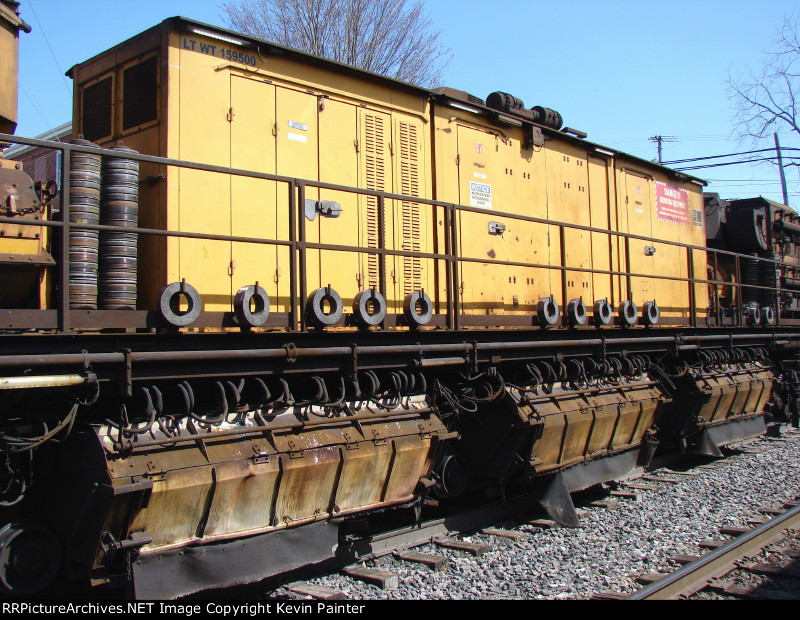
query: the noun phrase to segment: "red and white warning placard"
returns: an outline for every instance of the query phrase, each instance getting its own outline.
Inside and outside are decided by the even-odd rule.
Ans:
[[[689,226],[690,221],[689,210],[689,195],[686,190],[674,187],[662,182],[656,182],[655,187],[657,218],[660,220]]]

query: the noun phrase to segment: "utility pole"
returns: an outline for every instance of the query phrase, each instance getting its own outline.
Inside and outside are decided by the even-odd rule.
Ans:
[[[788,206],[788,196],[787,187],[782,159],[781,148],[780,146],[777,131],[774,134],[774,139],[777,156],[779,172],[783,195],[783,203]]]
[[[649,140],[657,143],[658,159],[658,163],[661,164],[663,160],[662,155],[662,142],[677,142],[677,138],[672,136],[667,136],[655,135],[657,136],[650,137]]]

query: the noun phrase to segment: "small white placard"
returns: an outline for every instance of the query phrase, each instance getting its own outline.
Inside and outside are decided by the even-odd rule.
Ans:
[[[288,132],[287,135],[288,139],[295,141],[306,143],[307,141],[307,136],[290,132]]]
[[[482,208],[491,209],[492,207],[492,189],[490,184],[476,182],[472,181],[470,184],[470,205]]]

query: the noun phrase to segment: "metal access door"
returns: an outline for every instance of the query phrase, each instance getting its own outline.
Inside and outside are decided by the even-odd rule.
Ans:
[[[652,238],[652,215],[651,180],[647,177],[626,171],[625,176],[626,206],[629,233]],[[655,255],[652,253],[653,243],[649,241],[629,239],[629,260],[628,271],[641,275],[631,278],[631,294],[634,302],[640,307],[644,302],[653,300],[653,280]]]
[[[276,167],[276,147],[273,132],[275,121],[275,87],[262,81],[231,74],[230,167],[274,174]],[[231,207],[230,216],[231,235],[236,236],[270,239],[287,236],[285,229],[280,236],[277,226],[276,207],[277,182],[237,176],[230,176]],[[284,300],[278,300],[278,250],[275,246],[234,241],[231,248],[231,300],[240,287],[258,282],[269,294],[273,311],[287,311]]]

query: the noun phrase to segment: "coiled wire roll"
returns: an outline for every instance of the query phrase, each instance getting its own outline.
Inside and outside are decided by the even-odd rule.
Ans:
[[[137,300],[138,234],[132,233],[103,231],[100,237],[99,308],[107,310],[135,309]],[[102,166],[101,217],[101,223],[105,225],[134,228],[138,226],[139,172],[139,162],[122,157],[105,157]],[[122,154],[134,154],[138,152],[119,144],[112,148]]]
[[[71,227],[69,235],[69,299],[70,309],[96,309],[98,304],[98,284],[99,234],[97,230],[88,230]],[[99,155],[76,152],[72,152],[69,165],[70,185],[69,199],[70,209],[69,220],[71,224],[78,225],[86,224],[95,225],[100,223],[101,159]],[[69,143],[84,146],[96,146],[91,142],[78,137]]]

